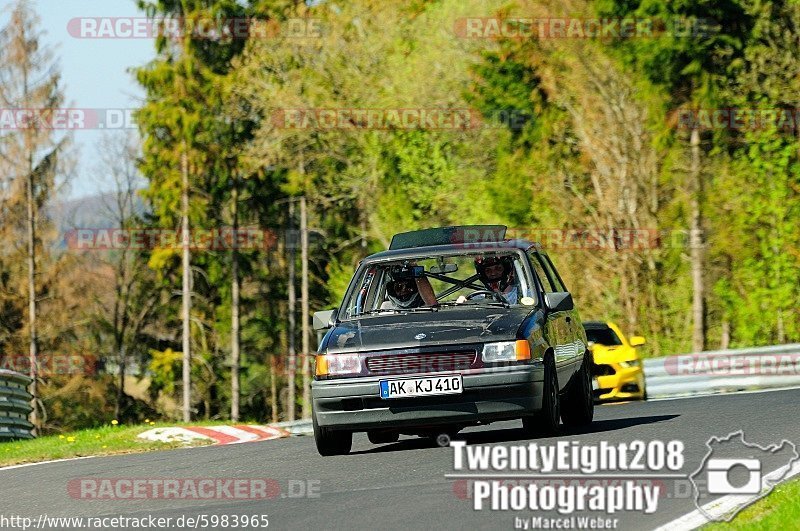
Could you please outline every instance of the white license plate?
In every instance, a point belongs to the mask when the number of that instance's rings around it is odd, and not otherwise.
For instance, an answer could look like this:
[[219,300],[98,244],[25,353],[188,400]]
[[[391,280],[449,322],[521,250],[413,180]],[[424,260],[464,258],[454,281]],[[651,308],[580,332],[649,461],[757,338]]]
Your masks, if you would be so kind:
[[460,394],[463,392],[462,375],[445,375],[443,376],[386,380],[380,380],[380,398],[387,399],[431,395]]

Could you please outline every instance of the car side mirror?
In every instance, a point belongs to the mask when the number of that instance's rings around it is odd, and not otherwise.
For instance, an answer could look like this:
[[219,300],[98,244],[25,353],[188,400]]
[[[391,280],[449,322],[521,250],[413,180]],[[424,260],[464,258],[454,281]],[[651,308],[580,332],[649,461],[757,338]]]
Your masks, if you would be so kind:
[[629,340],[629,344],[633,347],[641,346],[645,344],[646,343],[646,339],[644,337],[640,336],[632,336]]
[[544,300],[547,310],[555,312],[572,310],[574,307],[574,303],[570,292],[553,292],[544,294]]
[[337,309],[331,309],[333,310],[318,311],[313,314],[313,328],[316,330],[323,330],[331,328],[335,324],[337,316]]

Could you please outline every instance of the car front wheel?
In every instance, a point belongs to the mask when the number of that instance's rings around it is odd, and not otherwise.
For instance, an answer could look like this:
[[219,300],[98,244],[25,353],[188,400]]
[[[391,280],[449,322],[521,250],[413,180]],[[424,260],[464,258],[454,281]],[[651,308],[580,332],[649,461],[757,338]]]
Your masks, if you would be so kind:
[[316,446],[320,455],[325,456],[343,455],[347,454],[351,451],[352,443],[352,432],[346,431],[335,431],[319,426],[315,414],[313,417],[313,429]]

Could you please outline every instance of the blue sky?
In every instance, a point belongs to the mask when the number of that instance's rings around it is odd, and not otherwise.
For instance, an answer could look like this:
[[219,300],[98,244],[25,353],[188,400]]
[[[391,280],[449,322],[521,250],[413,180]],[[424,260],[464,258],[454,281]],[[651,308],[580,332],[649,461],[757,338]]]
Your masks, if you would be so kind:
[[[71,36],[66,29],[70,20],[79,17],[142,17],[133,0],[34,0],[29,2],[41,20],[41,29],[45,31],[44,41],[50,46],[59,62],[64,87],[66,106],[79,108],[124,109],[137,107],[144,93],[127,69],[145,64],[154,57],[154,47],[151,39],[82,39]],[[77,130],[73,132],[76,167],[68,189],[68,197],[74,198],[92,194],[110,188],[109,180],[97,168],[98,143],[105,132],[97,130]],[[4,26],[8,17],[8,8],[15,2],[0,0],[3,7],[0,21]],[[121,130],[109,134],[121,134]]]

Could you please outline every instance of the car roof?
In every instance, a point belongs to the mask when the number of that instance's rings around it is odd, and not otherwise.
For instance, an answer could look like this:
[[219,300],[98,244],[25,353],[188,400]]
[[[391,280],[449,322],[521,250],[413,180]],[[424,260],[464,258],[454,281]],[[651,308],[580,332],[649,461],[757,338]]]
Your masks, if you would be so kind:
[[518,249],[524,251],[534,247],[541,252],[540,244],[521,239],[506,239],[507,226],[503,225],[461,225],[455,226],[435,227],[395,234],[392,239],[388,250],[372,254],[363,260],[367,263],[391,260],[413,259],[422,256],[453,254],[473,254],[477,252],[487,253],[493,251]]
[[517,239],[513,240],[507,240],[474,244],[454,244],[425,246],[383,251],[369,255],[364,259],[364,263],[394,260],[410,259],[425,256],[451,254],[473,254],[477,252],[487,253],[508,250],[520,250],[525,251],[533,247],[541,252],[541,247],[538,243],[525,240]]

